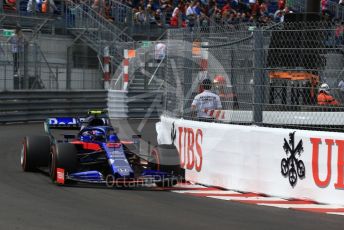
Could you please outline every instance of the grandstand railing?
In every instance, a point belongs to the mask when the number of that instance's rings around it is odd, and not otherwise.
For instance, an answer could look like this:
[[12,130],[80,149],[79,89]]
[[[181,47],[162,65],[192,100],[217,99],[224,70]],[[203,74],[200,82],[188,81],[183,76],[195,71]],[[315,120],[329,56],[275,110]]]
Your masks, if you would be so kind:
[[133,39],[125,33],[125,31],[117,27],[101,14],[96,11],[86,4],[75,4],[73,3],[67,8],[65,16],[68,27],[68,30],[76,36],[76,40],[80,39],[88,45],[97,52],[100,57],[103,57],[105,47],[109,48],[111,59],[112,64],[116,67],[120,65],[123,59],[124,51],[122,50],[130,48],[134,45]]
[[[185,119],[197,119],[197,115],[191,109],[191,105],[194,98],[199,92],[200,83],[206,76],[212,80],[221,75],[225,81],[213,83],[213,91],[221,97],[223,109],[216,111],[207,111],[214,121],[225,123],[250,124],[269,126],[327,129],[344,131],[344,90],[339,88],[338,83],[344,79],[344,29],[343,25],[326,22],[310,22],[308,23],[282,23],[267,27],[257,27],[253,29],[248,26],[239,26],[235,29],[226,29],[222,27],[206,28],[202,30],[174,29],[169,31],[168,36],[167,69],[165,77],[165,114],[174,117],[181,117]],[[318,105],[317,97],[321,83],[326,83],[331,87],[330,94],[338,101],[338,105]],[[200,49],[208,54],[208,66],[205,71],[199,54],[193,52],[196,43],[201,45]]]

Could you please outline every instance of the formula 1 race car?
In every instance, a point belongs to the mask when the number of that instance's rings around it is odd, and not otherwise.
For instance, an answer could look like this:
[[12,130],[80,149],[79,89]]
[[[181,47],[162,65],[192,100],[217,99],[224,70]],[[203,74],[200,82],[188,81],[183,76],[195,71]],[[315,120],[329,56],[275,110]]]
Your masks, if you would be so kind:
[[[23,145],[21,153],[21,166],[24,171],[34,171],[39,168],[42,169],[47,169],[52,181],[60,184],[64,184],[76,182],[101,183],[113,186],[120,185],[150,184],[154,183],[158,186],[166,187],[175,185],[178,181],[182,179],[183,171],[180,166],[179,154],[173,145],[162,145],[157,147],[152,150],[151,154],[144,154],[140,153],[140,136],[133,136],[132,141],[121,141],[113,127],[111,127],[109,118],[101,111],[90,111],[87,118],[49,118],[44,124],[46,135],[42,136],[26,136],[23,141]],[[77,130],[76,134],[67,133],[59,134],[63,136],[63,140],[59,140],[52,132],[53,131],[69,130],[67,131]]]

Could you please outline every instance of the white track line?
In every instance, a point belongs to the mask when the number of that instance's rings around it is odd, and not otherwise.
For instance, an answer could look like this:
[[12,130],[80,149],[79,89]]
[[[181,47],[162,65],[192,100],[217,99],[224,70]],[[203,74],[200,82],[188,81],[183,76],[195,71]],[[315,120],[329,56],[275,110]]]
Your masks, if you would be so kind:
[[344,215],[344,212],[326,212],[327,214],[340,215]]
[[217,194],[221,195],[226,194],[242,194],[234,191],[227,191],[219,190],[213,189],[215,190],[205,190],[201,191],[197,190],[181,190],[173,191],[171,192],[182,193],[199,194],[212,194],[216,195]]
[[306,209],[325,209],[329,208],[330,209],[334,209],[343,208],[343,206],[333,205],[314,204],[272,204],[261,202],[263,203],[256,203],[259,205],[275,207],[281,208],[285,208]]
[[178,184],[172,187],[175,188],[177,191],[179,187],[180,188],[184,188],[182,189],[188,188],[192,189],[193,188],[208,188],[206,187],[201,185],[191,184]]
[[228,200],[228,201],[232,200],[236,201],[234,200],[252,201],[257,201],[259,200],[263,202],[266,201],[285,201],[285,199],[278,198],[272,197],[258,197],[260,196],[254,197],[238,197],[218,196],[206,196],[209,198],[219,199],[224,200]]

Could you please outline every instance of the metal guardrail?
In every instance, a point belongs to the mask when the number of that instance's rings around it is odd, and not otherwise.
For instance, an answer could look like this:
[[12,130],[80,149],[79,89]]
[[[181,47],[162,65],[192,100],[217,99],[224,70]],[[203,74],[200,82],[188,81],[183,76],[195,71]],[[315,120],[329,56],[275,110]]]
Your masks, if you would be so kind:
[[127,91],[117,90],[109,90],[108,93],[108,100],[107,104],[109,116],[111,118],[126,118],[128,117],[127,112],[128,114],[128,104],[127,106],[128,100],[127,95]]
[[84,116],[88,109],[103,109],[107,107],[107,91],[103,90],[63,91],[22,90],[24,91],[0,91],[0,123],[35,121],[40,121],[53,116]]

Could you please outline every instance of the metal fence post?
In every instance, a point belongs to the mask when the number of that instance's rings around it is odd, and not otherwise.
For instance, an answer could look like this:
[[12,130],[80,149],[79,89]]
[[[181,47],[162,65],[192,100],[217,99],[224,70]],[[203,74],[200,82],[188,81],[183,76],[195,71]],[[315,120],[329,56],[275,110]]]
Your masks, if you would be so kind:
[[127,22],[126,22],[128,26],[129,36],[132,36],[133,32],[134,20],[133,12],[132,11],[128,11],[130,12],[127,12],[127,19],[126,17]]
[[[28,42],[24,42],[24,53],[23,51],[24,56],[23,59],[24,57],[23,66],[24,64],[23,79],[23,85],[21,89],[28,89],[29,87],[29,78],[28,71],[29,73],[28,64],[28,60],[29,44]],[[19,76],[19,83],[20,81],[20,77],[22,76]],[[35,54],[36,56],[36,53]],[[20,83],[19,84],[20,86]]]
[[[41,71],[40,64],[38,63],[40,63],[38,51],[38,45],[35,43],[33,44],[32,45],[34,57],[33,61],[34,71],[34,76],[33,76],[35,80],[39,79],[40,77],[38,67]],[[25,85],[28,87],[24,89],[31,88],[30,83]],[[29,80],[30,76],[27,76],[26,81],[27,82],[31,81]],[[49,80],[49,89],[51,85]]]
[[263,95],[264,91],[262,87],[264,87],[264,62],[263,39],[263,32],[261,29],[258,28],[253,31],[254,46],[253,48],[254,50],[254,73],[253,78],[254,82],[253,93],[253,123],[257,125],[262,123],[263,119],[263,100],[264,96]]
[[20,9],[20,1],[16,1],[16,10],[17,14],[21,14]]
[[166,12],[163,12],[161,15],[161,19],[162,27],[165,28],[166,28]]
[[31,5],[32,10],[32,14],[35,15],[36,15],[37,11],[36,13],[36,5],[37,5],[36,1],[32,1],[32,7]]
[[192,56],[193,34],[193,32],[188,31],[184,30],[183,33],[184,33],[183,37],[185,38],[184,45],[184,53],[183,58],[184,56],[183,69],[184,69],[183,74],[182,81],[183,93],[184,93],[182,101],[183,101],[182,111],[182,117],[185,118],[189,117],[191,115],[189,112],[191,105],[190,99],[192,96],[192,82],[193,80],[192,71],[190,71],[189,67],[193,67]]
[[67,49],[67,58],[66,79],[66,89],[69,90],[71,89],[71,72],[73,59],[72,57],[73,51],[73,47],[71,46],[70,45]]

